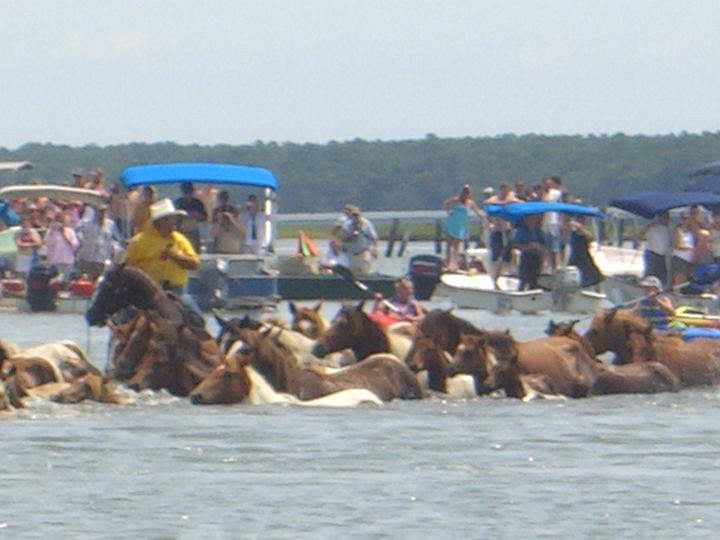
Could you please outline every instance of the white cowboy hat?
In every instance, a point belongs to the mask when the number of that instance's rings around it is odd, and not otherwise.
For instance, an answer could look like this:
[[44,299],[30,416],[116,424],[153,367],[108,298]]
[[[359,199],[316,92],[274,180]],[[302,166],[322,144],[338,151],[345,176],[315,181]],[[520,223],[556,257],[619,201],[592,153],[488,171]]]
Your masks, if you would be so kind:
[[164,198],[153,203],[150,207],[151,221],[154,222],[165,217],[172,216],[182,216],[187,215],[185,211],[176,209],[172,201],[168,198]]
[[662,283],[658,277],[654,276],[648,276],[640,282],[640,286],[644,288],[651,288],[662,289]]

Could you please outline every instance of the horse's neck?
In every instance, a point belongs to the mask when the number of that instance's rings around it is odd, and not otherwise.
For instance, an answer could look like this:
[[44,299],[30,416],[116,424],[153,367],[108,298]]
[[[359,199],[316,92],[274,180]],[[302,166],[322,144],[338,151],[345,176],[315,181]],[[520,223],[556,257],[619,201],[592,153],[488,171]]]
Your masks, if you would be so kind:
[[447,393],[447,363],[441,350],[433,349],[429,350],[425,351],[426,359],[425,366],[428,378],[428,387],[432,390]]
[[135,272],[127,272],[126,277],[129,283],[128,292],[130,304],[140,309],[151,309],[157,311],[162,317],[174,319],[180,314],[180,309],[177,305],[165,292],[161,287],[145,275]]
[[653,337],[644,334],[640,332],[635,331],[630,333],[626,341],[628,354],[629,354],[629,361],[634,362],[654,361],[656,358],[654,342]]
[[386,334],[386,338],[388,342],[390,352],[402,360],[406,359],[409,352],[412,346],[412,340],[407,336],[398,334],[392,331],[388,331]]
[[251,363],[252,367],[265,377],[268,382],[279,392],[293,393],[293,383],[297,380],[300,369],[294,359],[292,359],[280,353],[276,354],[275,351],[265,354],[259,354],[254,357]]
[[254,405],[284,403],[297,403],[299,400],[290,394],[279,392],[272,386],[264,376],[251,366],[246,366],[245,369],[250,382],[250,390],[245,400]]
[[356,342],[351,348],[358,361],[376,353],[380,353],[391,352],[390,348],[389,337],[377,325],[368,318],[364,322],[362,330],[363,335],[357,336]]

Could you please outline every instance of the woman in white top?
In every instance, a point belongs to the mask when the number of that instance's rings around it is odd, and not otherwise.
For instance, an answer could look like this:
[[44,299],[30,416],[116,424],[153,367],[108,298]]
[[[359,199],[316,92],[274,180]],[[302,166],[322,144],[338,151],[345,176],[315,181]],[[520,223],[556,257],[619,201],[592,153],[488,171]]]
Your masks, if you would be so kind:
[[644,277],[650,276],[654,276],[658,277],[665,287],[667,283],[667,257],[671,255],[673,247],[672,239],[673,235],[669,225],[669,212],[662,212],[657,215],[655,219],[650,222],[639,231],[636,238],[638,241],[645,240],[646,242],[644,253]]
[[671,278],[673,287],[686,282],[692,277],[696,243],[696,237],[692,225],[689,213],[683,213],[680,223],[673,232],[673,248],[670,268],[671,270]]

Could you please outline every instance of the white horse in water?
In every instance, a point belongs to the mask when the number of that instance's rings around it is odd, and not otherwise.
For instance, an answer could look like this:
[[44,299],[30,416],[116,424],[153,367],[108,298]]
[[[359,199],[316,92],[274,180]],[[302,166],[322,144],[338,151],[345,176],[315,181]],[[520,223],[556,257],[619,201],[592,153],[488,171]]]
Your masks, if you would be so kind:
[[29,396],[38,397],[48,397],[64,403],[76,402],[86,399],[93,399],[97,401],[119,403],[117,397],[104,379],[101,372],[91,363],[83,349],[76,342],[64,340],[47,343],[26,349],[22,349],[13,343],[0,340],[0,378],[4,381],[6,393],[12,404],[17,407],[22,407],[21,398]]

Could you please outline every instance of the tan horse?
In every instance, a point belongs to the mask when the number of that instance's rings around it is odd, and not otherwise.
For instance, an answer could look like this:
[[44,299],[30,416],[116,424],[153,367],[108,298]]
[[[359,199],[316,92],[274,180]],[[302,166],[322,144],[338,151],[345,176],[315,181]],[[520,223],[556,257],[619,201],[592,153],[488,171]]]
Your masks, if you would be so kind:
[[329,325],[328,321],[321,315],[322,301],[318,302],[312,307],[298,306],[292,300],[289,304],[289,309],[292,316],[291,329],[315,341],[326,332]]
[[110,383],[95,366],[90,363],[83,350],[74,342],[66,340],[53,342],[22,350],[4,343],[0,347],[0,370],[8,399],[12,405],[19,408],[23,406],[22,399],[29,396],[37,396],[48,397],[55,401],[65,403],[75,403],[87,399],[108,403],[121,403],[122,401]]
[[406,359],[412,345],[411,339],[406,335],[393,332],[387,332],[374,323],[363,310],[364,302],[361,302],[355,306],[346,305],[340,309],[326,333],[317,340],[312,350],[313,355],[320,357],[346,349],[350,349],[359,362],[373,354],[390,352],[402,360]]
[[449,368],[449,373],[465,373],[473,377],[476,392],[480,395],[487,394],[499,389],[503,389],[507,397],[522,399],[526,401],[537,398],[553,398],[560,397],[556,391],[549,376],[542,374],[522,374],[519,362],[519,349],[514,341],[507,340],[504,345],[502,360],[498,359],[486,336],[476,335],[462,335],[453,360]]
[[615,364],[638,363],[656,361],[666,366],[679,381],[681,387],[714,384],[720,383],[720,342],[708,339],[696,339],[685,343],[679,336],[661,334],[654,331],[651,325],[630,311],[614,309],[601,311],[596,314],[584,336],[599,354],[610,350],[616,354]]
[[[679,390],[680,384],[676,376],[664,365],[655,361],[618,365],[610,365],[598,360],[595,366],[596,372],[596,378],[592,393],[596,395],[607,394],[674,392]],[[589,340],[575,331],[574,326],[579,321],[573,321],[557,324],[551,321],[546,331],[549,335],[570,337],[575,340],[593,356],[595,356],[595,350]]]
[[237,360],[226,360],[224,367],[217,367],[191,394],[191,401],[196,404],[241,402],[248,397],[252,386],[252,380],[246,367],[250,367],[266,381],[275,391],[293,395],[302,401],[308,401],[341,391],[356,388],[368,390],[385,402],[395,399],[419,399],[423,396],[418,382],[410,370],[389,354],[377,354],[362,362],[328,374],[312,368],[301,368],[291,354],[271,338],[256,331],[243,329],[236,332],[237,343],[228,352],[227,359],[237,355]]

